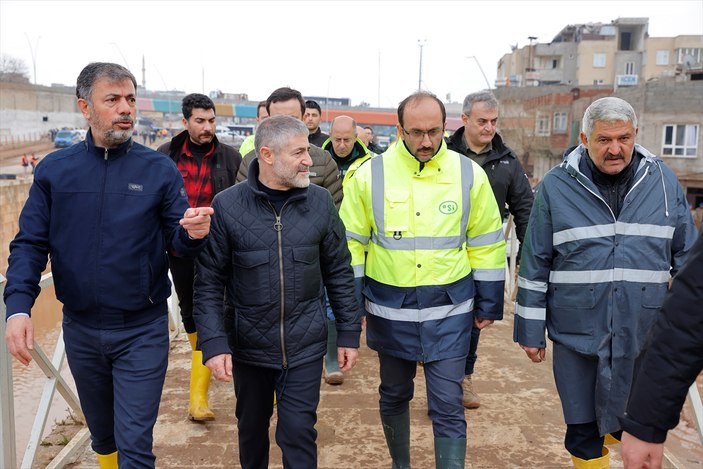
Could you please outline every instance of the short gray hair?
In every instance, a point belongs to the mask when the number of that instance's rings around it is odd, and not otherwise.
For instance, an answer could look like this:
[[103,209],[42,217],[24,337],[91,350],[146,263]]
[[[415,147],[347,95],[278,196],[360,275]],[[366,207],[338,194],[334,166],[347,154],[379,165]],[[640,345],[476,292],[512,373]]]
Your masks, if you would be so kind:
[[489,91],[480,91],[478,92],[472,93],[466,96],[463,103],[462,109],[462,113],[469,116],[474,104],[481,102],[486,103],[487,107],[492,110],[498,108],[499,104],[497,99],[493,93]]
[[586,110],[583,117],[582,126],[582,132],[589,138],[596,122],[605,122],[609,123],[620,122],[631,122],[634,128],[637,129],[637,118],[634,110],[630,104],[623,99],[611,96],[598,99],[591,104]]
[[80,73],[77,80],[76,94],[79,99],[84,99],[92,104],[92,97],[93,87],[96,81],[102,78],[106,78],[113,82],[117,82],[128,79],[133,83],[136,94],[137,87],[137,83],[133,74],[126,68],[118,64],[113,63],[95,62],[87,65]]
[[309,135],[309,131],[304,122],[291,116],[275,116],[267,118],[260,123],[255,134],[255,147],[256,155],[259,156],[261,147],[267,147],[277,151],[281,150],[286,144],[289,138],[295,135]]

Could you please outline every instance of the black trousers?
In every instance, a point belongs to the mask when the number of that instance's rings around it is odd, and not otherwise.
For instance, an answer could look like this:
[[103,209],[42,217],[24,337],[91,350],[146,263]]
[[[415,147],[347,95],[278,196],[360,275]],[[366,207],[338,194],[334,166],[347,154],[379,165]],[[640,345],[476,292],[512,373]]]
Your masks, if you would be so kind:
[[169,255],[169,267],[171,272],[176,293],[178,297],[180,312],[185,331],[188,333],[192,333],[196,332],[195,323],[193,317],[193,293],[194,271],[194,260]]
[[237,400],[235,413],[237,418],[241,469],[267,469],[269,460],[269,431],[270,421],[273,411],[273,398],[276,393],[278,421],[275,434],[276,442],[282,451],[283,468],[288,469],[315,469],[317,465],[317,449],[316,442],[317,432],[314,427],[317,420],[316,412],[320,398],[320,386],[323,359],[321,359],[286,370],[280,370],[249,365],[236,362],[233,367],[235,395]]
[[[601,457],[604,440],[604,436],[600,436],[597,421],[580,424],[567,424],[567,429],[565,439],[565,447],[572,455],[585,460],[595,459]],[[612,436],[618,440],[621,440],[622,431],[612,433]]]

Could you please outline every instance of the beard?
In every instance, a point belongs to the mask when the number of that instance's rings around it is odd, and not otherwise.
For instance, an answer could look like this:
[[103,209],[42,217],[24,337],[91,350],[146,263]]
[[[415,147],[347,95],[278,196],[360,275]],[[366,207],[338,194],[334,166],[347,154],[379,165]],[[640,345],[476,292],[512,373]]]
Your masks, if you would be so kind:
[[303,165],[292,168],[285,166],[278,158],[274,160],[273,168],[273,172],[279,183],[288,188],[304,188],[308,187],[310,183],[309,174],[301,174],[300,171],[309,171],[309,167]]
[[[125,142],[131,138],[134,128],[134,118],[130,115],[125,115],[114,118],[108,123],[102,120],[97,114],[92,106],[90,106],[92,119],[89,119],[89,124],[92,130],[93,134],[98,134],[102,138],[103,142],[107,148],[115,147]],[[119,123],[130,123],[130,129],[116,130],[113,126]]]

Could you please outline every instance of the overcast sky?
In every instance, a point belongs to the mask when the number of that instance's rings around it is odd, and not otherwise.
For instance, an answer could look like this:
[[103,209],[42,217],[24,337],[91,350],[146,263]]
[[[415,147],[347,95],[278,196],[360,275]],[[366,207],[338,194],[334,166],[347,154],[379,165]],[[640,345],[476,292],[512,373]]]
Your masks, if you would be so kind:
[[510,45],[526,46],[530,35],[538,38],[536,42],[547,43],[567,25],[594,22],[609,23],[619,17],[649,17],[649,36],[703,35],[703,0],[555,1],[239,1],[64,1],[0,0],[0,53],[23,59],[33,81],[33,63],[38,84],[60,83],[74,86],[79,71],[91,61],[110,61],[127,65],[142,84],[142,57],[144,57],[147,89],[208,93],[217,89],[230,93],[246,93],[251,100],[263,100],[279,86],[290,86],[309,96],[350,97],[354,106],[364,101],[373,106],[396,108],[399,101],[419,87],[421,42],[423,46],[421,86],[444,99],[450,93],[452,101],[461,101],[467,93],[487,88],[481,68],[493,88],[498,60],[511,50]]

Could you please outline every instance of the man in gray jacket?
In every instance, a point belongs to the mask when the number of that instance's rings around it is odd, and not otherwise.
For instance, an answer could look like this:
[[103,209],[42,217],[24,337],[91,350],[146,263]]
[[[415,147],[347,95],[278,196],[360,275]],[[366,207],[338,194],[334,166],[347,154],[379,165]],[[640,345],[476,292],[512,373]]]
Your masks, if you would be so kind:
[[[329,153],[317,146],[311,144],[309,151],[312,162],[310,169],[310,182],[325,188],[330,192],[337,208],[341,205],[342,195],[342,180],[337,165],[332,159]],[[306,106],[302,95],[299,91],[286,87],[275,90],[267,99],[267,111],[270,116],[284,115],[294,117],[302,121]],[[258,156],[252,151],[244,156],[237,175],[237,182],[247,179],[249,164]]]
[[618,418],[625,410],[635,365],[666,295],[670,278],[682,265],[697,235],[685,195],[674,173],[659,159],[634,142],[638,131],[636,113],[627,102],[615,97],[606,97],[593,102],[585,112],[580,136],[581,144],[568,154],[562,163],[547,173],[537,191],[523,247],[519,277],[514,337],[532,361],[538,363],[545,359],[545,326],[553,345],[554,374],[566,424],[565,445],[576,467],[607,467],[608,450],[604,445],[606,434],[619,439],[621,428]]

